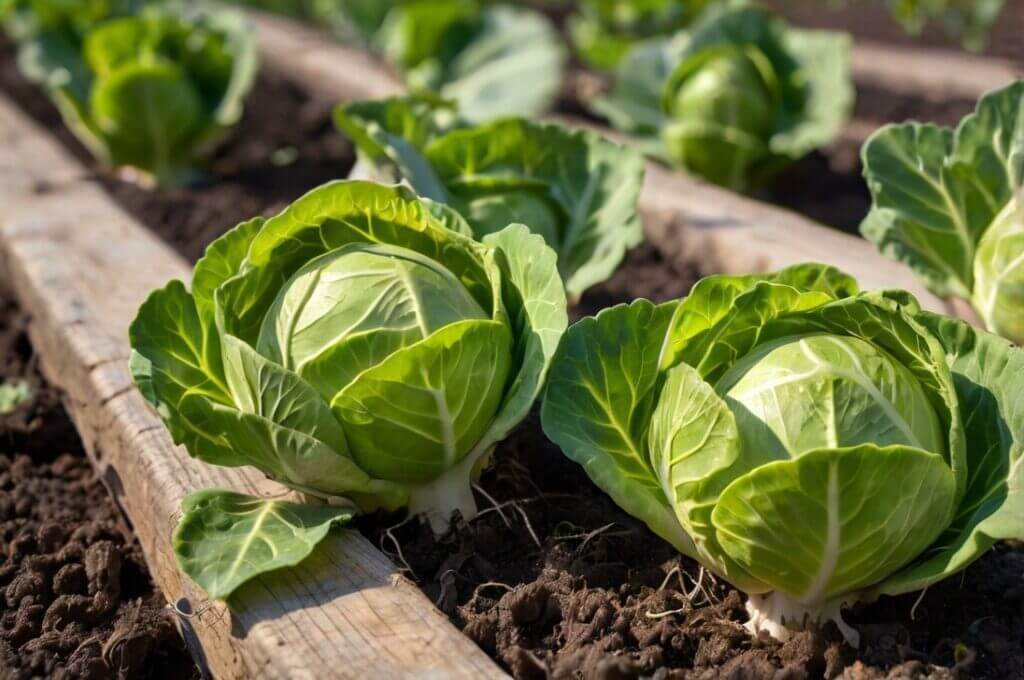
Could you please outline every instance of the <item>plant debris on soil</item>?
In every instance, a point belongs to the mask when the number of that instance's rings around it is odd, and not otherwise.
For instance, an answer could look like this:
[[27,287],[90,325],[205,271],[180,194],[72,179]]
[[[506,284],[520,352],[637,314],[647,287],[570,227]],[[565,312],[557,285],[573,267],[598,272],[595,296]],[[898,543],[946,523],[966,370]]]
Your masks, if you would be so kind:
[[95,475],[57,393],[39,375],[25,331],[24,317],[0,291],[0,381],[26,381],[31,387],[31,397],[0,418],[0,589],[0,679],[11,680],[34,678],[143,678],[185,680],[201,676],[191,660],[164,600],[151,582],[141,550],[113,501]]

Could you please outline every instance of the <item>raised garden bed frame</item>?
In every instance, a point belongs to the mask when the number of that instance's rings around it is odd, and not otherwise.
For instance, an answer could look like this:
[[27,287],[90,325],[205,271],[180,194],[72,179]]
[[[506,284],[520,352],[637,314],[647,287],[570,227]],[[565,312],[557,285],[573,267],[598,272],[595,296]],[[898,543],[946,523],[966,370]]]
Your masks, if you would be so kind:
[[[226,487],[249,493],[277,493],[282,490],[253,471],[218,468],[195,461],[172,443],[162,424],[129,382],[127,327],[147,292],[174,278],[189,279],[190,265],[114,203],[59,143],[0,95],[0,271],[32,318],[30,332],[47,377],[65,393],[65,401],[96,469],[133,524],[157,584],[177,609],[184,634],[202,668],[217,677],[278,678],[418,677],[447,678],[506,677],[497,665],[454,627],[390,561],[355,530],[336,531],[300,566],[260,577],[235,594],[230,606],[207,602],[200,589],[177,570],[170,544],[182,497],[197,488]],[[825,260],[855,274],[866,287],[895,286],[912,290],[930,309],[970,316],[964,306],[951,306],[925,291],[908,270],[879,256],[869,244],[792,214],[651,164],[641,199],[649,238],[673,258],[700,253],[710,269],[727,273],[762,271],[805,260]],[[401,88],[388,71],[367,55],[333,43],[316,32],[280,19],[255,16],[266,60],[322,94],[339,100],[388,96]],[[927,80],[926,73],[898,85],[929,84],[935,92],[974,96],[965,83],[982,90],[1014,74],[1010,65],[966,58],[972,77],[959,77],[955,59]],[[878,47],[873,58],[863,49],[854,60],[855,71],[867,78],[887,73],[879,64],[892,58],[895,49]],[[899,63],[916,64],[904,49]]]

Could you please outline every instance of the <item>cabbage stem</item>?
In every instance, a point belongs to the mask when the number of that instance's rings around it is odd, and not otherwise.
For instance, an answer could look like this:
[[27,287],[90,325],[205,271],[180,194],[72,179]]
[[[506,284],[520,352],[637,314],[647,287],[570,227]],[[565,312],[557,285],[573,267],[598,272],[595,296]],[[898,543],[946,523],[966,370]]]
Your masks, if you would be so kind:
[[439,536],[448,530],[453,512],[458,510],[463,520],[468,522],[477,515],[478,509],[472,491],[473,471],[480,456],[470,453],[465,458],[446,470],[434,480],[410,490],[409,511],[410,515],[422,515],[426,517],[434,533]]
[[803,604],[778,591],[764,595],[749,594],[746,608],[750,618],[745,627],[755,638],[762,632],[766,632],[772,637],[783,642],[789,640],[794,632],[812,627],[819,627],[830,621],[834,622],[849,645],[856,649],[860,642],[860,633],[843,620],[841,615],[842,599],[815,605]]

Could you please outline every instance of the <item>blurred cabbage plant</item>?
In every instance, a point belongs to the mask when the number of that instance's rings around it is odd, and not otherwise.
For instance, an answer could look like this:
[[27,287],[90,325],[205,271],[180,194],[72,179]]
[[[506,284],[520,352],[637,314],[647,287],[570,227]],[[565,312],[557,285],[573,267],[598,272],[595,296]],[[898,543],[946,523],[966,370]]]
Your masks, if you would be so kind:
[[334,0],[245,0],[252,4],[302,17],[330,28],[340,40],[370,48],[400,70],[408,87],[416,92],[429,92],[457,102],[462,116],[471,121],[480,122],[507,115],[535,116],[548,110],[558,95],[568,54],[556,29],[542,13],[516,3],[481,0],[353,0],[345,3]]
[[693,22],[704,8],[716,0],[583,0],[577,4],[577,11],[569,20],[569,31],[576,52],[585,63],[594,68],[605,70],[614,68],[634,45],[643,40],[672,34]]
[[[911,35],[919,35],[929,24],[938,23],[949,35],[961,38],[967,48],[976,50],[983,48],[988,38],[988,34],[1005,6],[1004,0],[877,0],[888,7],[892,14]],[[844,6],[848,4],[848,0],[831,0],[831,5]]]
[[690,29],[668,39],[645,41],[629,51],[618,67],[612,92],[591,102],[593,110],[630,135],[644,152],[722,185],[746,191],[771,179],[780,169],[809,152],[832,141],[848,117],[853,105],[853,88],[849,68],[849,38],[841,33],[792,29],[767,10],[738,3],[711,9]]
[[64,20],[33,13],[38,22],[19,44],[18,63],[25,76],[48,90],[69,128],[100,161],[115,167],[131,167],[143,172],[147,180],[166,187],[193,181],[199,174],[199,168],[216,144],[241,117],[244,98],[252,86],[258,67],[258,56],[252,30],[238,13],[194,11],[178,6],[151,6],[125,16],[114,16],[113,5],[96,3],[95,17],[106,17],[96,23],[85,21],[80,13],[63,13]]

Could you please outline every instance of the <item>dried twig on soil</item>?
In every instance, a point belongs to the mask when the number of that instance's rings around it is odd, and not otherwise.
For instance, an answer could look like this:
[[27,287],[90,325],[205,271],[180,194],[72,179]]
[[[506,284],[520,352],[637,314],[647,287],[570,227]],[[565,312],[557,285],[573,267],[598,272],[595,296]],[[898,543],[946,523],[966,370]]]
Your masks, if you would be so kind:
[[510,592],[515,589],[511,586],[501,582],[491,581],[480,583],[474,588],[473,597],[476,597],[481,589],[489,587],[498,587],[503,588],[507,591]]
[[678,564],[668,572],[657,590],[660,591],[664,590],[674,575],[678,577],[680,591],[685,591],[685,584],[683,580],[682,571]]
[[[126,661],[122,646],[130,640],[135,633],[142,610],[141,600],[137,600],[130,605],[131,609],[128,622],[123,618],[119,620],[109,638],[102,646],[101,657],[109,668],[123,674],[130,670],[130,665]],[[118,664],[114,665],[114,655],[115,651],[120,651]]]

